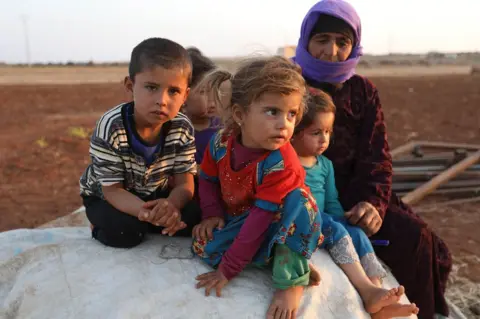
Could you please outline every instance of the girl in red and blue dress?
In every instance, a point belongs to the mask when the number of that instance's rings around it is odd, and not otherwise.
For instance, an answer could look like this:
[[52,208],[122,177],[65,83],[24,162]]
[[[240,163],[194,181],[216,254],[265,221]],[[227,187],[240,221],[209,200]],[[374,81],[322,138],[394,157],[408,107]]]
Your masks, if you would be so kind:
[[223,287],[250,263],[260,266],[272,264],[273,280],[276,291],[272,302],[267,313],[267,318],[295,318],[305,286],[319,284],[319,274],[307,261],[318,247],[328,249],[333,259],[344,271],[358,290],[369,313],[376,313],[386,306],[397,302],[403,291],[403,287],[387,290],[374,286],[365,273],[347,231],[338,223],[331,220],[323,221],[309,189],[304,185],[305,172],[290,142],[295,126],[302,116],[307,98],[306,86],[298,68],[288,60],[280,57],[269,57],[247,61],[234,75],[220,70],[211,73],[206,80],[209,89],[216,93],[225,81],[231,81],[231,100],[229,105],[220,107],[226,127],[214,135],[206,149],[200,170],[199,191],[202,214],[202,222],[194,228],[193,251],[215,270],[197,277],[197,288],[205,288],[207,296],[213,288],[219,297]]

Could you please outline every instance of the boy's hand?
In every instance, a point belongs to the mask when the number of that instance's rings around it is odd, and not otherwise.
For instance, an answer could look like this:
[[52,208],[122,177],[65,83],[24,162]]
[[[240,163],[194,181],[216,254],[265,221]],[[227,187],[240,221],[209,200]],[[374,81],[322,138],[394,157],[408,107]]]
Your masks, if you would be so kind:
[[181,221],[181,215],[177,208],[171,203],[166,199],[159,199],[157,200],[149,201],[144,204],[141,211],[139,215],[139,219],[150,223],[156,226],[160,226],[164,227],[162,234],[167,234],[171,236],[176,232],[186,227],[186,224]]
[[228,280],[218,268],[217,270],[200,275],[195,278],[198,282],[196,285],[197,289],[205,287],[205,295],[208,296],[210,295],[210,291],[215,288],[217,297],[221,297],[221,291],[228,282]]
[[143,204],[139,214],[138,217],[139,220],[148,222],[156,226],[160,226],[155,222],[156,218],[156,214],[164,213],[165,214],[166,213],[165,209],[158,209],[154,212],[154,208],[159,204],[164,207],[169,205],[168,204],[164,199],[160,199],[158,200],[154,200],[146,202]]
[[224,218],[218,217],[210,217],[206,219],[205,219],[199,224],[194,227],[192,231],[192,236],[196,238],[198,240],[212,240],[213,238],[213,229],[218,228],[218,229],[222,229],[225,225]]

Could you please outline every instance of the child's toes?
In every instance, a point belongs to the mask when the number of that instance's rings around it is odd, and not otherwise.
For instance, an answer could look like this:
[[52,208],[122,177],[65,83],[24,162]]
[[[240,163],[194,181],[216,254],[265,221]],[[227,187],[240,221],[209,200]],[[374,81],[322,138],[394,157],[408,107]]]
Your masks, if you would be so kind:
[[400,285],[397,290],[396,296],[397,294],[397,296],[401,296],[405,293],[405,289],[404,287]]
[[274,304],[271,304],[267,312],[267,319],[275,319],[275,315],[278,311],[282,312],[278,309],[278,306]]

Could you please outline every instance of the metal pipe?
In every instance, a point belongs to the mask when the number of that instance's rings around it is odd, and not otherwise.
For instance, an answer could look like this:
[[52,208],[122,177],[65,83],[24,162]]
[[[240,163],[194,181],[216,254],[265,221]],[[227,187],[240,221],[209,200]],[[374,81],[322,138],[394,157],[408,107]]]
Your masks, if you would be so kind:
[[392,150],[390,153],[392,157],[393,158],[397,157],[403,154],[412,152],[416,144],[415,142],[410,142],[403,145]]
[[[460,188],[463,187],[480,187],[480,179],[476,179],[474,180],[470,180],[450,181],[441,185],[438,186],[438,189]],[[392,188],[395,192],[399,191],[403,191],[412,190],[416,189],[422,185],[426,183],[423,182],[403,182],[399,183],[396,183],[392,184]]]
[[[466,187],[462,188],[456,188],[436,190],[429,194],[432,195],[455,196],[461,196],[463,197],[480,195],[480,188],[476,187]],[[398,196],[402,197],[408,194],[410,192],[406,191],[401,191],[399,192],[395,192]]]
[[478,151],[456,164],[452,166],[426,183],[422,185],[413,191],[405,195],[402,199],[405,203],[410,204],[414,204],[416,203],[429,194],[437,189],[441,185],[447,182],[463,171],[472,166],[480,160],[480,149]]
[[394,158],[406,153],[411,153],[416,147],[428,149],[428,148],[433,149],[446,149],[450,150],[455,149],[463,149],[475,151],[480,149],[480,145],[474,144],[455,143],[445,142],[418,141],[412,141],[393,149],[390,153],[393,159]]
[[400,158],[392,161],[393,166],[417,165],[419,164],[430,165],[441,165],[450,166],[455,164],[461,161],[466,158],[474,152],[467,153],[469,152],[455,152],[453,153],[437,153],[429,155],[425,155],[422,157],[416,157]]
[[[408,181],[412,182],[417,181],[427,181],[441,173],[441,170],[429,171],[416,171],[412,172],[406,171],[398,171],[394,169],[393,172],[393,183],[398,182],[404,182]],[[472,179],[476,178],[480,180],[480,170],[478,171],[465,171],[456,176],[455,180],[461,180]]]
[[[394,174],[404,172],[417,172],[432,171],[436,171],[440,173],[446,169],[447,167],[440,165],[432,165],[428,166],[417,166],[395,167],[394,165],[393,170]],[[480,165],[474,165],[470,167],[464,172],[475,172],[480,171]]]
[[445,149],[462,149],[471,150],[475,151],[480,150],[480,145],[478,144],[455,143],[447,142],[442,142],[422,141],[416,141],[416,145],[420,146],[424,148]]

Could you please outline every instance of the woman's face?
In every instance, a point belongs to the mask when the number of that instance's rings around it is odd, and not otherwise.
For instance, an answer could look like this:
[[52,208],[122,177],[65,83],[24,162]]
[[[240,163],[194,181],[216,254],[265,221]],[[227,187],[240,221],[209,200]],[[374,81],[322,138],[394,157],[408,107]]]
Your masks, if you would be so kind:
[[352,41],[344,35],[339,33],[334,33],[326,32],[324,33],[318,33],[313,36],[310,40],[308,44],[308,51],[314,58],[325,61],[332,62],[342,62],[348,59],[352,51],[353,45]]

